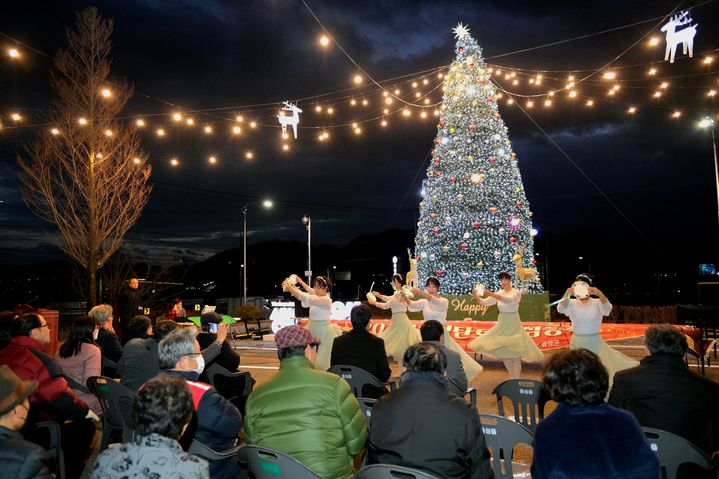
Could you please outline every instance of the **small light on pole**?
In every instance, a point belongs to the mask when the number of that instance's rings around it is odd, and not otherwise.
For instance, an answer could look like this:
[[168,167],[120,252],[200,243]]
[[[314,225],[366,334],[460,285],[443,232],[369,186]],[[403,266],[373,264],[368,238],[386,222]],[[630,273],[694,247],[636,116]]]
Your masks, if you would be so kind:
[[301,218],[302,224],[306,226],[307,232],[308,259],[308,263],[307,270],[305,274],[307,278],[307,284],[311,285],[312,276],[311,257],[311,218],[306,214]]

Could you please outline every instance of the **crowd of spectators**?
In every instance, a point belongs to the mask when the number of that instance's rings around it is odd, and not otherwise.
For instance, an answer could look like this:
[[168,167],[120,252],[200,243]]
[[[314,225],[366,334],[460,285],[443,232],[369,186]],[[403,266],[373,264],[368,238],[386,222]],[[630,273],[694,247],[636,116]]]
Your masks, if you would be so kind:
[[[50,419],[60,425],[67,478],[78,478],[87,466],[92,478],[155,477],[240,479],[248,473],[237,456],[206,460],[189,453],[196,443],[216,451],[226,451],[243,442],[265,446],[290,454],[325,479],[352,478],[362,457],[367,464],[392,464],[415,468],[442,478],[493,478],[494,474],[478,410],[464,398],[468,382],[458,355],[444,346],[444,326],[436,321],[425,321],[420,330],[423,341],[406,349],[397,390],[376,388],[361,393],[378,399],[367,417],[347,382],[340,376],[316,368],[315,360],[322,341],[303,326],[287,326],[275,334],[280,370],[255,389],[247,401],[244,416],[236,406],[208,383],[207,366],[217,364],[232,372],[239,367],[240,357],[227,341],[228,328],[218,313],[202,314],[199,329],[191,322],[169,320],[167,314],[154,323],[140,314],[125,322],[124,347],[112,326],[113,311],[110,305],[99,305],[74,320],[55,358],[46,352],[51,326],[40,313],[0,314],[0,470],[14,477],[51,477],[47,453],[47,436],[36,424]],[[531,470],[534,478],[624,477],[657,478],[659,464],[644,435],[641,425],[676,433],[711,455],[719,449],[719,408],[716,402],[719,385],[689,371],[684,360],[688,345],[682,332],[669,325],[648,327],[644,338],[649,354],[637,367],[616,374],[611,392],[607,370],[595,354],[585,349],[557,352],[546,363],[542,378],[547,395],[558,405],[535,429]],[[102,375],[102,358],[116,362],[115,379],[136,393],[131,415],[134,436],[130,442],[111,445],[87,465],[102,408],[86,384],[89,378]],[[391,373],[383,341],[368,330],[371,314],[367,305],[351,310],[352,330],[333,340],[331,364],[360,367],[385,383]],[[680,477],[701,477],[701,471],[686,468]]]

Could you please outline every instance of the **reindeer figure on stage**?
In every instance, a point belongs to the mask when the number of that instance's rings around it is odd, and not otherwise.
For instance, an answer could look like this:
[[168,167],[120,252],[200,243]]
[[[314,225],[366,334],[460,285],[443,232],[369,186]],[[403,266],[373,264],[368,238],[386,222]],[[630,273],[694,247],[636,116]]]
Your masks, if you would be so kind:
[[[299,123],[299,114],[303,111],[294,104],[285,101],[283,104],[282,112],[277,116],[282,129],[283,138],[286,134],[286,130],[288,125],[292,126],[293,133],[294,135],[294,139],[297,139],[297,127]],[[284,112],[289,111],[293,113],[290,115],[285,115]]]
[[661,32],[666,32],[666,42],[665,61],[669,60],[673,64],[677,47],[681,42],[683,49],[683,54],[688,54],[689,57],[693,57],[693,39],[696,34],[698,25],[692,25],[677,32],[675,28],[685,25],[690,24],[693,20],[688,11],[684,11],[677,15],[671,17],[669,21],[661,28]]
[[417,263],[416,258],[414,258],[412,254],[410,249],[408,247],[408,256],[410,265],[410,269],[406,276],[405,281],[406,285],[412,288],[417,287]]
[[515,262],[515,277],[522,292],[527,292],[527,287],[529,282],[536,282],[539,280],[537,270],[533,268],[526,268],[522,266],[523,258],[523,254],[527,245],[525,242],[520,242],[521,247],[517,251],[512,260]]

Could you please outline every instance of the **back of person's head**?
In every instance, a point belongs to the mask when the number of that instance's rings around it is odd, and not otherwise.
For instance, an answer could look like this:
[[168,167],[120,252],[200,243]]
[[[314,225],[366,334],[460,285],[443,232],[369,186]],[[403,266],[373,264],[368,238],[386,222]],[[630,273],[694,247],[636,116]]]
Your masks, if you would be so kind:
[[124,331],[126,339],[128,340],[136,338],[146,338],[148,329],[152,326],[152,322],[150,318],[146,316],[142,315],[137,315],[130,320],[127,326],[126,331]]
[[79,354],[82,348],[82,343],[92,344],[96,345],[93,334],[97,326],[97,321],[93,318],[88,316],[84,316],[75,319],[71,325],[69,338],[63,343],[59,349],[59,356],[62,358],[68,358]]
[[113,314],[113,309],[111,305],[107,304],[100,304],[95,306],[88,312],[88,316],[95,319],[101,327],[105,322],[112,318]]
[[361,304],[353,307],[350,313],[350,318],[353,329],[366,329],[371,319],[371,310],[367,305]]
[[179,328],[178,324],[171,320],[162,320],[157,322],[153,329],[153,338],[158,342],[165,338],[169,333]]
[[420,330],[422,341],[440,341],[440,339],[444,333],[444,329],[443,325],[439,321],[433,320],[426,320],[422,325]]
[[219,324],[223,322],[223,318],[222,315],[216,312],[207,312],[202,314],[200,319],[201,327],[203,332],[209,332],[209,324]]
[[441,375],[445,372],[447,364],[447,360],[443,351],[437,346],[428,342],[421,342],[407,348],[403,357],[403,364],[408,372],[429,372],[436,373]]
[[195,353],[194,345],[196,332],[188,328],[178,328],[168,334],[159,342],[158,349],[158,356],[160,369],[174,369],[182,356],[191,355]]
[[13,319],[10,325],[10,334],[13,336],[30,336],[31,331],[42,326],[42,321],[40,315],[37,313],[25,313]]
[[668,324],[660,324],[648,328],[645,332],[645,344],[651,355],[657,354],[672,355],[684,357],[688,349],[688,343],[685,335],[680,331],[674,327]]
[[146,382],[139,390],[133,403],[131,415],[134,422],[135,431],[141,436],[147,436],[154,433],[173,439],[179,438],[192,416],[193,408],[192,396],[186,381],[179,377],[161,374]]
[[554,355],[544,367],[543,378],[544,386],[552,400],[572,406],[589,406],[602,403],[608,391],[609,378],[607,370],[596,354],[586,349],[581,349],[563,351]]

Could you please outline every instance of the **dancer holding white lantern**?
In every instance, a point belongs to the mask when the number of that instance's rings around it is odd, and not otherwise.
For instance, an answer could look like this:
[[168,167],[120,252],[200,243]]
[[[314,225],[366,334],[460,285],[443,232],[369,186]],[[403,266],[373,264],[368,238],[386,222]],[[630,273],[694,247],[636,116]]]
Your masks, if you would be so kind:
[[469,346],[476,352],[493,356],[501,360],[504,364],[511,378],[515,379],[521,376],[521,360],[536,362],[544,362],[543,354],[523,327],[518,311],[521,298],[521,291],[512,287],[512,277],[507,271],[501,271],[498,276],[502,288],[496,292],[486,291],[482,285],[475,286],[472,291],[476,301],[483,306],[497,305],[499,315],[496,324],[488,331],[470,342]]
[[405,351],[409,347],[421,341],[421,335],[418,329],[409,321],[406,313],[408,309],[408,302],[407,293],[412,294],[410,290],[403,286],[403,278],[401,274],[393,274],[391,282],[394,292],[391,296],[383,295],[377,292],[368,293],[368,303],[382,309],[391,309],[392,313],[391,323],[390,327],[381,332],[379,335],[385,342],[385,349],[388,355],[392,357],[395,361],[401,362]]
[[[315,364],[320,370],[327,370],[330,366],[331,352],[334,338],[341,334],[340,328],[330,322],[332,300],[329,294],[331,287],[331,281],[324,276],[315,276],[311,287],[298,276],[293,274],[282,282],[283,291],[289,292],[292,296],[300,300],[303,307],[309,307],[309,319],[307,328],[322,341],[317,353]],[[298,282],[306,292],[301,291],[297,286]]]
[[446,320],[449,303],[447,298],[443,297],[439,294],[440,284],[439,280],[435,277],[430,276],[426,281],[425,286],[425,291],[415,288],[411,288],[412,293],[416,296],[421,296],[422,298],[418,300],[408,302],[408,310],[413,312],[420,311],[422,312],[424,320],[437,320],[445,326],[444,345],[449,349],[459,353],[468,381],[471,381],[475,377],[483,370],[482,366],[469,356],[447,331],[446,326]]
[[608,316],[612,309],[612,305],[602,291],[594,286],[592,277],[588,274],[582,273],[575,278],[575,282],[565,292],[557,307],[559,313],[569,317],[572,322],[572,337],[570,343],[570,349],[586,348],[597,354],[609,373],[609,381],[611,386],[614,375],[617,371],[637,366],[638,362],[611,348],[601,337],[599,333],[603,317]]

